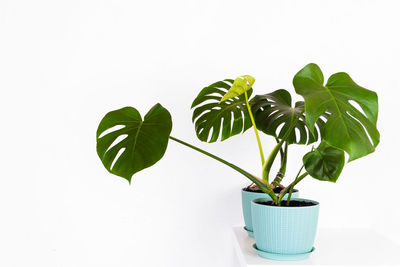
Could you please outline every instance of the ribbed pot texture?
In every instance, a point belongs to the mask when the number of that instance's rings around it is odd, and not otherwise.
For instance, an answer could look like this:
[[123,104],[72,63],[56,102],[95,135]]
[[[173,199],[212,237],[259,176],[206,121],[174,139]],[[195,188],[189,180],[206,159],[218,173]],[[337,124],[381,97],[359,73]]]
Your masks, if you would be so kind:
[[257,249],[271,253],[284,254],[293,254],[306,253],[311,251],[314,243],[318,220],[319,208],[319,203],[315,201],[311,200],[296,198],[291,199],[295,200],[311,202],[316,205],[301,207],[271,206],[259,204],[258,202],[265,202],[270,200],[267,198],[253,200],[251,204],[253,228]]
[[[261,198],[265,198],[269,200],[271,200],[271,199],[266,193],[249,192],[242,189],[242,203],[243,215],[245,223],[245,226],[248,231],[253,231],[252,217],[251,208],[251,202],[255,199]],[[299,192],[295,190],[292,194],[292,198],[298,198],[299,196]],[[287,199],[287,195],[286,194],[283,198],[283,199]]]

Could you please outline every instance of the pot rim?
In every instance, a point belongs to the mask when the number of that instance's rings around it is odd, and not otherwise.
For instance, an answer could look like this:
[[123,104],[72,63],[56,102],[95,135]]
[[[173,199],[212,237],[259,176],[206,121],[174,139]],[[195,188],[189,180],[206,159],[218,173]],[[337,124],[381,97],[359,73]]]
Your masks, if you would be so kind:
[[[247,188],[245,187],[240,190],[243,192],[251,193],[258,194],[263,194],[268,195],[264,192],[256,192],[248,191],[244,190]],[[299,190],[297,189],[293,189],[293,192],[299,192]],[[278,194],[280,193],[276,193],[274,194]]]
[[316,205],[309,206],[297,207],[279,206],[263,205],[259,203],[255,202],[261,200],[267,201],[271,201],[270,199],[264,198],[258,198],[251,201],[252,205],[256,205],[265,207],[269,208],[280,209],[285,209],[289,208],[296,209],[303,209],[319,207],[320,203],[314,200],[302,198],[293,198],[290,200],[298,200],[302,201],[311,202],[315,204]]

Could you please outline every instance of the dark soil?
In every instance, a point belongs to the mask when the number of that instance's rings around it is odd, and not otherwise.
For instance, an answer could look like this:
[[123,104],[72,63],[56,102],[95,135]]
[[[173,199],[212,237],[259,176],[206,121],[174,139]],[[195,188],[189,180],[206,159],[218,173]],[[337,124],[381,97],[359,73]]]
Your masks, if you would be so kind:
[[[282,200],[281,202],[281,206],[284,207],[301,207],[312,206],[316,205],[315,203],[306,201],[301,201],[293,200],[289,202],[289,206],[287,206],[287,202],[286,200]],[[276,206],[276,204],[272,201],[260,202],[256,202],[259,204],[271,206]]]
[[[258,186],[252,185],[253,186],[249,186],[245,188],[243,188],[244,191],[251,192],[260,193],[264,193],[263,191],[258,188]],[[274,193],[279,193],[284,189],[280,187],[276,187],[275,189],[274,187]],[[297,192],[298,191],[297,189],[293,189],[293,192]]]

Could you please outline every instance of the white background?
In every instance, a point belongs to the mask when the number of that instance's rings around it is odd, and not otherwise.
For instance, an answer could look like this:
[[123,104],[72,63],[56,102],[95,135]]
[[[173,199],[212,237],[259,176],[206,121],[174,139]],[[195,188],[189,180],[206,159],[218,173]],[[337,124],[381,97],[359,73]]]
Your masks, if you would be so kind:
[[[221,156],[259,176],[260,164],[254,133],[250,131],[221,143],[209,144],[197,141],[191,119],[190,103],[202,88],[218,80],[248,74],[256,76],[255,93],[262,94],[282,87],[294,92],[291,83],[293,75],[307,63],[314,62],[320,65],[326,77],[338,71],[347,71],[360,85],[378,92],[380,108],[378,127],[381,133],[381,142],[375,153],[347,165],[336,185],[307,178],[299,186],[301,196],[317,200],[321,203],[319,227],[371,227],[396,241],[400,241],[398,190],[400,185],[398,127],[400,41],[399,37],[400,5],[397,1],[139,1],[36,1],[0,0],[1,172],[0,191],[0,266],[232,266],[231,225],[242,225],[240,189],[248,184],[246,179],[229,168],[171,141],[164,158],[154,166],[134,175],[131,187],[125,179],[108,174],[97,157],[95,149],[95,131],[100,120],[108,111],[130,105],[136,107],[143,115],[156,102],[162,103],[172,114],[174,126],[172,134]],[[301,153],[309,149],[293,147],[290,153],[288,176],[293,176],[300,166]],[[263,135],[264,150],[270,150],[275,140]]]

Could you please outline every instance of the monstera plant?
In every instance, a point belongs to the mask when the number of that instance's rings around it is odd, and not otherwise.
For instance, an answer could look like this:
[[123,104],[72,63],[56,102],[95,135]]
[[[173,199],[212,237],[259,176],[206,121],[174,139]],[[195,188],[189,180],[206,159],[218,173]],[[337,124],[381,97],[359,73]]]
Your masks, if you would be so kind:
[[[194,125],[197,136],[201,141],[211,143],[219,140],[224,141],[253,127],[258,144],[261,161],[260,178],[223,159],[170,135],[172,127],[171,116],[167,109],[158,104],[152,107],[143,118],[135,108],[127,107],[109,112],[101,121],[97,130],[97,153],[106,169],[113,174],[120,176],[131,182],[132,176],[137,172],[151,166],[161,159],[167,148],[170,139],[206,155],[234,169],[246,177],[261,190],[272,198],[274,205],[282,206],[282,197],[289,192],[288,206],[293,187],[307,176],[323,181],[336,182],[345,164],[345,153],[348,153],[348,161],[353,161],[374,151],[379,142],[379,133],[376,127],[378,111],[378,101],[376,93],[358,85],[344,72],[333,74],[325,84],[322,72],[316,64],[308,64],[294,76],[293,83],[296,92],[305,99],[292,104],[291,94],[283,88],[267,94],[252,96],[255,79],[248,75],[238,77],[234,80],[228,79],[214,83],[202,89],[192,104]],[[298,173],[287,187],[281,185],[285,175],[288,151],[290,144],[308,145],[317,143],[303,158]],[[259,137],[259,132],[272,136],[278,142],[266,158]],[[271,168],[279,153],[280,167],[278,172],[274,177],[270,177]],[[283,188],[277,196],[273,189],[279,185]]]

